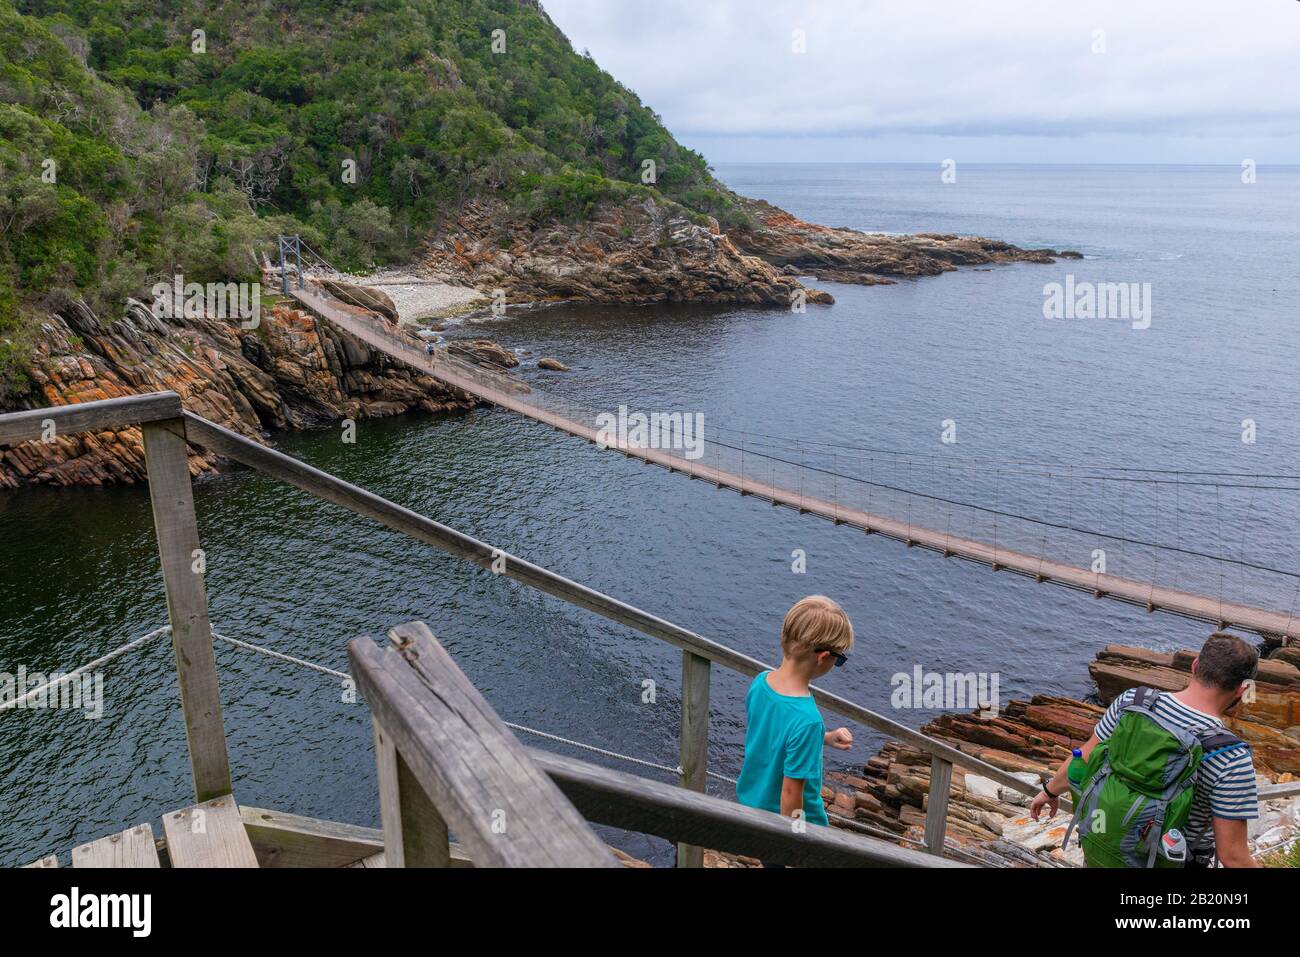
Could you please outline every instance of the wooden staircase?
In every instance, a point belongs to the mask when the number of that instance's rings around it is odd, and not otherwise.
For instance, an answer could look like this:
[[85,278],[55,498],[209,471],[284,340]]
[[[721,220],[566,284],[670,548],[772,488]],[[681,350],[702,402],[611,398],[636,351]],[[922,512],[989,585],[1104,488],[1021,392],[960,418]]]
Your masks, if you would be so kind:
[[[259,864],[238,806],[231,794],[187,808],[167,813],[162,818],[167,866],[181,868],[257,868]],[[70,855],[73,868],[158,868],[163,866],[151,824],[143,823],[121,832],[75,847]],[[51,854],[28,867],[59,867],[57,856]]]

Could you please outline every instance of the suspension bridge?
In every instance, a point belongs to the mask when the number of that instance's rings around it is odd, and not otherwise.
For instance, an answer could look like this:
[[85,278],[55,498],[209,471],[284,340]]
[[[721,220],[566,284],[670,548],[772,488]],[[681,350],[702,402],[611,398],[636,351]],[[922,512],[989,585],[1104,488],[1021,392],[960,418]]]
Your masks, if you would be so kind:
[[[691,448],[663,447],[602,428],[599,413],[561,395],[532,388],[500,369],[467,361],[421,343],[416,336],[365,306],[334,297],[316,279],[331,279],[357,285],[365,281],[340,271],[294,237],[281,240],[279,276],[283,291],[310,312],[373,349],[475,399],[518,413],[540,424],[626,456],[727,490],[919,548],[1107,599],[1205,622],[1219,628],[1235,627],[1285,641],[1300,636],[1300,621],[1295,614],[1300,591],[1300,573],[1190,547],[1084,529],[1071,520],[1047,521],[1002,508],[983,506],[846,472],[834,464],[809,462],[801,445],[797,462],[789,450],[774,449],[770,439],[738,431],[736,440],[704,439]],[[1175,480],[1150,474],[1137,481],[1126,468],[1121,475],[1084,476],[1102,481],[1175,485],[1177,493],[1202,487],[1288,490],[1287,486],[1235,483],[1233,473],[1180,473]],[[1062,551],[1095,559],[1097,545],[1128,547],[1130,563],[1145,561],[1152,573],[1142,576],[1118,575],[1048,555],[1049,539]],[[1240,593],[1268,593],[1275,606],[1227,598],[1226,566],[1238,571]],[[1195,577],[1197,564],[1204,589],[1180,588],[1157,579],[1182,574]],[[854,447],[823,445],[826,459]],[[1296,479],[1300,476],[1249,476],[1250,480]],[[1072,478],[1062,467],[1056,473]]]

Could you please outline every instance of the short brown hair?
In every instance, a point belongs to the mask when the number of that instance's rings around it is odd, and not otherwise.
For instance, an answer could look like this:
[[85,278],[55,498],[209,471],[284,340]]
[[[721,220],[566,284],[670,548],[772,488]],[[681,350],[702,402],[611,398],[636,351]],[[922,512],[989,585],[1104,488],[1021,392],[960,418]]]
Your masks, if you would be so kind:
[[1258,665],[1258,651],[1240,637],[1226,632],[1216,632],[1207,638],[1196,660],[1196,678],[1203,683],[1224,691],[1234,691],[1245,682],[1255,677]]
[[852,646],[854,638],[853,626],[847,615],[837,603],[825,596],[813,595],[801,599],[789,611],[785,617],[781,634],[781,646],[785,655],[790,656],[817,650],[832,650],[843,654]]

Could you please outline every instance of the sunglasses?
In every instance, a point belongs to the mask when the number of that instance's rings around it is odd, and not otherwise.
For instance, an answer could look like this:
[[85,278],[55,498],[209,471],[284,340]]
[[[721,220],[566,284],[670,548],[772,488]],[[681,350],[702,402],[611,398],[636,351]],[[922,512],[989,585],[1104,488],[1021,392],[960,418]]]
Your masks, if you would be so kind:
[[824,652],[833,656],[835,660],[834,667],[842,667],[847,661],[849,657],[845,654],[837,652],[831,649],[817,649],[815,653],[820,653]]

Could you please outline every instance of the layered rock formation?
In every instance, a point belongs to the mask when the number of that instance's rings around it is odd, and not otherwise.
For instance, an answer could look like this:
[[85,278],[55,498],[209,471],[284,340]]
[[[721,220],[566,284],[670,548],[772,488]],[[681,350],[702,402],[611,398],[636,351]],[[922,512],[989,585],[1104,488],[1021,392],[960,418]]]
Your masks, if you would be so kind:
[[829,227],[808,223],[764,201],[746,200],[755,228],[730,231],[729,235],[737,249],[793,273],[815,276],[819,280],[872,285],[892,282],[898,278],[932,276],[961,267],[1013,262],[1051,263],[1061,254],[1049,249],[1026,250],[1004,242],[982,238],[929,233],[901,236],[862,233],[851,229]]
[[648,199],[598,208],[589,220],[573,225],[540,225],[512,217],[503,206],[469,202],[451,227],[428,247],[424,265],[437,278],[454,284],[471,285],[488,294],[502,289],[510,301],[576,300],[637,303],[682,302],[735,303],[789,307],[798,295],[808,302],[828,304],[834,301],[829,294],[808,288],[758,257],[743,254],[714,222],[701,226],[680,207]]
[[513,217],[505,206],[471,202],[428,249],[424,264],[432,275],[446,282],[472,286],[485,293],[502,290],[511,301],[581,300],[638,303],[693,301],[789,306],[801,289],[806,302],[830,304],[834,298],[822,291],[804,287],[796,277],[809,274],[821,280],[870,285],[935,275],[961,267],[1013,262],[1051,263],[1061,254],[1049,249],[1028,250],[997,240],[941,234],[894,236],[816,225],[802,220],[766,202],[736,197],[748,212],[752,225],[722,231],[713,219],[704,224],[676,204],[643,200],[599,207],[590,220],[576,225],[539,224]]
[[[469,408],[472,400],[371,350],[298,309],[283,304],[262,310],[260,325],[248,331],[228,321],[199,318],[160,319],[144,304],[131,300],[119,320],[106,325],[81,305],[73,305],[43,324],[25,372],[30,388],[11,403],[11,409],[42,407],[164,390],[177,391],[188,410],[252,438],[269,430],[306,428],[340,420],[389,416],[416,409],[431,412]],[[32,483],[93,485],[138,481],[145,473],[140,431],[132,428],[117,432],[60,436],[49,442],[32,442],[0,451],[0,488]],[[191,450],[191,470],[196,475],[216,467],[212,455]],[[511,354],[490,343],[478,343],[478,350],[499,360]]]

